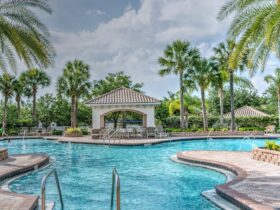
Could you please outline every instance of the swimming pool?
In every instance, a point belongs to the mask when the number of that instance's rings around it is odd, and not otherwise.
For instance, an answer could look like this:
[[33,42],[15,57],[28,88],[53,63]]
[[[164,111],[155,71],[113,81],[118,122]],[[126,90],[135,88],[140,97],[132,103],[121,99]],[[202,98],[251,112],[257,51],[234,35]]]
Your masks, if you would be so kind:
[[[251,150],[254,145],[263,146],[266,140],[245,140],[247,141],[226,139],[227,140],[205,140],[187,141],[168,143],[150,146],[120,147],[114,147],[79,144],[62,144],[55,141],[39,140],[15,140],[10,143],[4,141],[0,143],[0,147],[7,147],[10,154],[33,153],[40,152],[47,153],[56,160],[54,164],[47,168],[41,171],[30,173],[11,182],[9,186],[11,190],[19,193],[34,194],[40,195],[41,178],[53,168],[58,170],[65,205],[65,209],[70,210],[89,210],[93,209],[104,210],[109,209],[110,202],[111,182],[111,172],[113,167],[117,167],[121,180],[121,204],[123,210],[168,210],[203,209],[218,209],[211,203],[199,194],[203,191],[211,189],[216,185],[224,183],[226,180],[225,176],[217,172],[202,168],[184,165],[172,162],[169,158],[177,152],[184,150],[220,150],[247,151]],[[50,179],[47,188],[47,200],[55,200],[58,210],[60,206],[56,190],[53,180]]]

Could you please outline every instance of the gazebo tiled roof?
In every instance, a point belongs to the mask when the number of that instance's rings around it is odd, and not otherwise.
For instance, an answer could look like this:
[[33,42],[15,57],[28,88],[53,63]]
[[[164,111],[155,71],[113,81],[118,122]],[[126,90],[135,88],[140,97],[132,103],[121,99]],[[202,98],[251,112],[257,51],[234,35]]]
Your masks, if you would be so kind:
[[122,87],[95,98],[87,102],[87,104],[94,105],[116,105],[135,104],[155,104],[153,105],[159,104],[159,101],[153,97],[147,96],[143,94],[128,88]]
[[[235,116],[238,117],[265,117],[269,116],[269,115],[256,109],[249,106],[245,106],[235,110]],[[223,116],[226,118],[230,118],[231,114],[232,113],[228,113]]]

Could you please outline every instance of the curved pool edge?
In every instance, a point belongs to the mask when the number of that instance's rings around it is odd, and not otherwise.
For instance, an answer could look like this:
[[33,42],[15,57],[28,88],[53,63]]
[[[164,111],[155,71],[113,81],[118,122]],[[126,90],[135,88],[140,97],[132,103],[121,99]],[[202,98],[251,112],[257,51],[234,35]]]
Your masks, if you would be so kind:
[[194,165],[207,168],[220,172],[222,170],[226,170],[236,175],[232,180],[228,180],[226,183],[216,186],[215,189],[217,194],[232,204],[242,209],[251,210],[273,210],[273,208],[262,204],[261,203],[250,198],[245,194],[239,192],[229,187],[240,182],[244,180],[247,176],[247,172],[241,168],[235,165],[218,161],[207,160],[202,158],[196,158],[184,156],[182,152],[177,152],[176,156],[178,160],[185,164],[190,165]]
[[[202,191],[201,194],[203,196],[215,205],[220,208],[224,210],[234,210],[239,209],[239,208],[222,197],[220,196],[216,193],[215,188],[210,189],[205,191]],[[229,182],[234,179],[234,177],[237,175],[232,172],[224,169],[213,167],[208,165],[204,165],[197,163],[192,163],[184,161],[178,159],[176,154],[170,157],[170,160],[176,163],[187,165],[195,167],[204,168],[206,169],[215,171],[215,172],[223,174],[226,178],[226,179],[225,183]]]
[[[26,157],[31,156],[29,157],[33,158],[37,157],[39,159],[28,164],[24,163],[26,164],[19,166],[18,164],[17,167],[11,168],[14,166],[11,166],[10,170],[2,171],[0,169],[0,180],[1,184],[0,193],[0,199],[1,203],[4,203],[0,206],[6,209],[13,209],[30,210],[34,210],[38,208],[38,203],[39,197],[34,195],[30,195],[13,192],[10,191],[1,187],[6,183],[6,180],[19,176],[20,174],[24,174],[31,171],[35,171],[49,163],[49,156],[45,154],[31,154],[15,155],[9,156],[9,157],[6,161],[14,161],[14,159],[22,157]],[[1,165],[4,161],[1,161],[0,163],[0,167]]]

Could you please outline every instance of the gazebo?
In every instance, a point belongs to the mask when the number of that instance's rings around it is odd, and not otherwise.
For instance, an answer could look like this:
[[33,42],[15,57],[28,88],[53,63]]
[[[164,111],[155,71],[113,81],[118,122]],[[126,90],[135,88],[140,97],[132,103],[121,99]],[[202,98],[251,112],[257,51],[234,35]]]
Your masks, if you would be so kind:
[[[239,108],[235,110],[235,117],[268,117],[269,115],[252,107],[248,106],[244,106],[244,107]],[[224,115],[225,118],[229,118],[231,117],[231,113],[228,113]]]
[[116,112],[121,113],[129,112],[136,113],[142,116],[142,125],[144,128],[151,127],[155,127],[155,111],[154,113],[155,106],[159,104],[158,100],[154,98],[128,88],[122,87],[95,98],[86,103],[92,108],[92,126],[93,130],[97,131],[105,128],[105,117],[111,114]]

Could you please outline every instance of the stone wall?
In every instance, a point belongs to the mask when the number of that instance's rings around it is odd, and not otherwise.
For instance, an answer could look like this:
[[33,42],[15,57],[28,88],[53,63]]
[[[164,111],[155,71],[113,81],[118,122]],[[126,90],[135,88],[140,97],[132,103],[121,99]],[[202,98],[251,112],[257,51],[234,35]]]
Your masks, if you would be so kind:
[[260,148],[255,148],[253,151],[253,157],[251,157],[255,160],[267,162],[276,165],[280,166],[280,151],[276,151]]
[[8,150],[5,148],[1,149],[0,147],[0,161],[3,160],[7,159],[8,157]]
[[207,136],[211,137],[220,136],[250,136],[248,135],[259,136],[264,135],[264,132],[262,131],[210,131],[203,131],[199,132],[172,132],[171,135],[173,137],[186,137],[199,136],[203,136],[203,137]]

